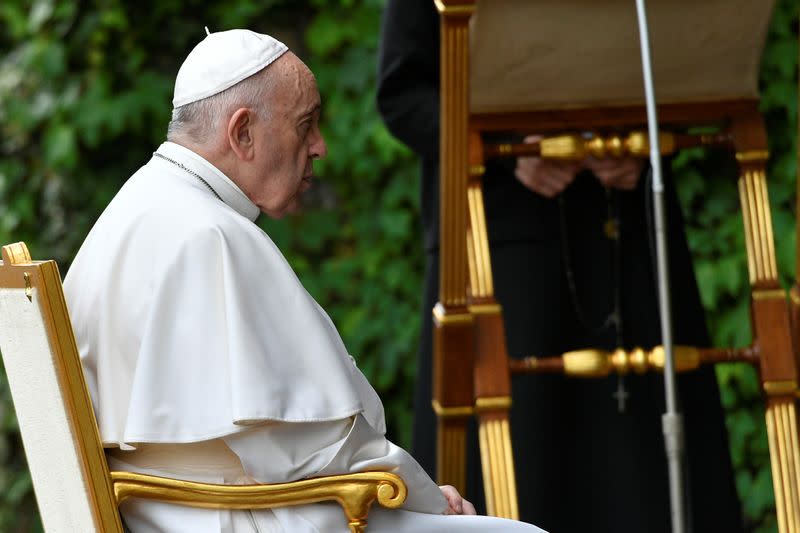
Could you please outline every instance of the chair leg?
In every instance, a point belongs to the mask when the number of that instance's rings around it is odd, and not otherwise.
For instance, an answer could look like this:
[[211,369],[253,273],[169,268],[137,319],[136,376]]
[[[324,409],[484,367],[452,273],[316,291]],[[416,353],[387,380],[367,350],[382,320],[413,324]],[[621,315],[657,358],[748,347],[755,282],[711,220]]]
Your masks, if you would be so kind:
[[798,491],[798,480],[800,480],[800,453],[798,453],[798,432],[794,399],[769,399],[766,414],[766,420],[770,453],[776,508],[780,532],[800,532],[800,495]]
[[738,140],[736,157],[740,168],[739,188],[750,281],[752,289],[752,317],[754,328],[754,344],[758,346],[760,359],[760,378],[766,401],[766,417],[779,533],[800,533],[800,450],[796,417],[797,369],[792,343],[789,310],[785,294],[778,279],[765,167],[768,156],[761,119],[755,114],[740,124],[733,124]]
[[473,341],[474,319],[465,307],[454,307],[448,308],[438,303],[434,310],[434,325],[433,408],[438,418],[437,451],[437,483],[453,486],[463,494],[466,488],[466,466],[465,453],[467,420],[473,415]]
[[479,414],[479,432],[481,459],[487,508],[487,514],[504,518],[515,519],[519,518],[513,457],[508,416],[508,411],[498,410]]
[[440,418],[438,425],[437,460],[437,478],[440,484],[452,485],[463,495],[466,489],[466,459],[465,455],[466,443],[466,427],[467,417],[457,417],[455,418]]

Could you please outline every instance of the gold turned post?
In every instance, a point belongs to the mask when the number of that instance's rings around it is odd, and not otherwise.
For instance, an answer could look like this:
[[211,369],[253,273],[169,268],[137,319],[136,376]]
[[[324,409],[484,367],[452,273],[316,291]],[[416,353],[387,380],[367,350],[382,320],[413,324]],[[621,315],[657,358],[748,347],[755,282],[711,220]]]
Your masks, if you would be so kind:
[[440,252],[439,299],[434,309],[433,404],[438,419],[437,450],[437,479],[440,484],[451,484],[463,493],[465,489],[466,469],[465,455],[466,423],[472,412],[473,385],[472,380],[473,335],[474,321],[467,308],[466,294],[468,273],[466,244],[467,224],[467,189],[468,165],[467,142],[469,62],[468,50],[469,20],[474,8],[474,0],[434,0],[440,15],[441,67],[440,132]]
[[788,302],[778,280],[771,215],[767,189],[766,166],[768,157],[765,130],[760,116],[754,108],[751,113],[735,120],[731,126],[739,169],[738,183],[744,230],[749,277],[752,293],[751,302],[754,342],[759,348],[760,377],[766,402],[766,419],[779,533],[800,532],[800,450],[798,440],[795,401],[797,390],[797,369],[792,344]]
[[[519,519],[516,484],[509,418],[511,403],[511,384],[502,310],[495,298],[482,188],[482,174],[471,170],[467,193],[469,213],[467,240],[469,279],[468,303],[469,309],[475,320],[475,362],[474,366],[475,408],[478,419],[479,443],[487,513],[494,516],[513,519]],[[471,169],[483,168],[483,145],[478,132],[471,132],[469,140],[469,160]]]
[[[596,349],[587,349],[571,351],[558,356],[540,358],[533,356],[520,359],[512,359],[510,365],[512,374],[537,374],[558,373],[573,377],[582,377],[586,378],[605,377],[611,374],[625,375],[632,372],[640,374],[652,371],[664,371],[664,351],[662,346],[657,346],[649,350],[635,348],[631,350],[618,349],[612,352]],[[728,348],[699,348],[687,346],[675,346],[674,351],[676,371],[683,372],[697,369],[700,365],[722,362],[744,362],[754,364],[758,362],[758,347],[750,347],[738,349]]]
[[[647,132],[633,131],[626,134],[596,135],[588,139],[576,133],[545,137],[538,142],[532,143],[504,143],[487,145],[485,149],[487,158],[518,156],[538,156],[546,159],[569,160],[581,160],[589,156],[597,158],[648,157],[650,148]],[[670,155],[681,149],[695,147],[730,147],[731,137],[727,133],[713,134],[685,134],[670,132],[659,132],[659,147],[662,155]]]

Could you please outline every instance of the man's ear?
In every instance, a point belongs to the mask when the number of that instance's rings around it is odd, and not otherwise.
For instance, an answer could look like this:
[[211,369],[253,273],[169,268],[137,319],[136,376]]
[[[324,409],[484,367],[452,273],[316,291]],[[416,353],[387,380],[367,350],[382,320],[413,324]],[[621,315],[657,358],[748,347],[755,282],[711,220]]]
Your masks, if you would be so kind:
[[254,155],[254,118],[252,110],[245,108],[240,108],[235,111],[228,122],[227,135],[227,141],[234,153],[241,159],[249,161]]

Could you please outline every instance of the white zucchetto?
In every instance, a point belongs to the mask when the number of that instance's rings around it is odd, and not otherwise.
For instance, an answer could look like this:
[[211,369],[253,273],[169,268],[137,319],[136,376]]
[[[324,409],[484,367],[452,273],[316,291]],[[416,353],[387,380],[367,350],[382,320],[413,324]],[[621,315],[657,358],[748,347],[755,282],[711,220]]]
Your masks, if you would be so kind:
[[183,63],[176,77],[173,102],[175,108],[215,95],[229,88],[266,67],[287,51],[288,46],[268,35],[256,33],[249,30],[235,29],[226,31],[211,33],[192,50]]

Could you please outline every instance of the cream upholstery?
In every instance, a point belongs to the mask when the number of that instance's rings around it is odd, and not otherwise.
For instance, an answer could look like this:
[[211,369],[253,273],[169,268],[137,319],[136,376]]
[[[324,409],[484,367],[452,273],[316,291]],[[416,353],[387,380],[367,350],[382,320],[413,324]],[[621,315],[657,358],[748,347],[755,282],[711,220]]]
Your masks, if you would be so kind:
[[[635,2],[628,0],[479,0],[471,21],[471,111],[477,113],[633,104],[643,103],[644,95]],[[758,69],[773,0],[649,0],[647,4],[650,29],[656,96],[664,103],[734,99],[757,97]]]
[[26,297],[24,288],[14,289],[0,288],[0,348],[12,395],[44,527],[49,532],[86,532],[95,530],[86,482],[76,448],[68,445],[76,439],[65,408],[67,403],[60,389],[41,309],[38,289],[33,288],[32,302]]

